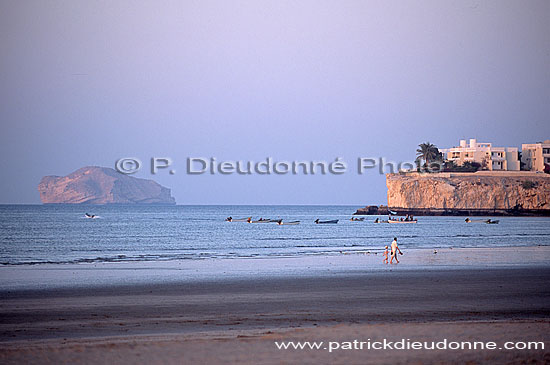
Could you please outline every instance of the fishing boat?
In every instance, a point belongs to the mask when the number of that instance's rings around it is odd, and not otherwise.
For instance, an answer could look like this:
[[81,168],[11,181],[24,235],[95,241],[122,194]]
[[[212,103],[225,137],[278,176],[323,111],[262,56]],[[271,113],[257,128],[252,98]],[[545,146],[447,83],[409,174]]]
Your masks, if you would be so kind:
[[466,218],[465,221],[467,223],[486,223],[487,221],[488,220],[482,219],[474,219]]
[[283,222],[283,220],[281,219],[277,221],[277,224],[280,225],[296,225],[300,224],[300,221],[297,221]]
[[339,220],[333,220],[321,221],[318,219],[317,218],[314,222],[314,223],[319,224],[337,224]]
[[251,220],[251,218],[250,218],[246,221],[249,223],[268,223],[273,221],[270,219],[265,219],[261,218],[258,220],[254,220],[256,221]]
[[229,217],[225,219],[225,221],[230,222],[247,222],[250,218],[251,220],[251,217],[241,218],[236,219],[231,217]]
[[404,221],[398,220],[389,220],[388,223],[397,223],[401,224],[414,223],[412,224],[417,223],[417,222],[416,218],[415,220],[408,220],[410,221],[402,220]]
[[499,222],[499,220],[483,219],[474,219],[466,218],[465,221],[467,223],[479,223],[494,224],[498,224]]
[[355,218],[353,217],[349,219],[351,220],[349,221],[355,221],[355,222],[359,221],[363,221],[366,219],[363,217],[359,218]]

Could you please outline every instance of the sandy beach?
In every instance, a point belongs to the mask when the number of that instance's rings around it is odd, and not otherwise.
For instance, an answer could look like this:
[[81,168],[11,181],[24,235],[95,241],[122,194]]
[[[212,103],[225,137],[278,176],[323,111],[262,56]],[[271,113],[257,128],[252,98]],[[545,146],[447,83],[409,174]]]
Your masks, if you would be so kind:
[[[159,273],[181,263],[158,265],[131,264],[126,273],[123,264],[113,264],[110,269],[94,270],[84,266],[64,268],[66,274],[77,277],[70,285],[52,285],[48,276],[59,277],[59,267],[2,267],[2,299],[0,307],[0,360],[4,363],[114,363],[364,363],[367,358],[380,363],[418,362],[443,362],[450,357],[463,361],[531,362],[544,363],[549,361],[550,297],[548,249],[540,247],[504,249],[489,259],[469,261],[464,257],[487,257],[478,253],[485,251],[454,250],[455,261],[426,264],[426,260],[451,254],[409,250],[402,258],[402,264],[360,269],[360,264],[380,262],[380,255],[359,254],[297,259],[272,259],[269,266],[260,260],[249,260],[225,276],[218,273],[236,262],[224,261],[217,266],[207,260],[193,264],[203,269],[197,279],[176,279],[166,272],[164,282]],[[419,341],[461,340],[505,342],[510,341],[543,341],[546,350],[431,350],[379,350],[375,351],[355,350],[279,350],[273,341],[346,341],[403,338]],[[15,278],[23,270],[27,270],[27,278],[36,276],[36,286],[15,285]],[[518,262],[533,250],[540,261],[530,267]],[[139,277],[148,277],[147,270],[152,272],[149,283],[133,281],[129,273],[139,271]],[[81,285],[78,276],[80,270],[82,282],[99,273],[97,284]],[[108,286],[100,279],[106,272],[119,280]],[[256,276],[254,269],[265,274]]]
[[0,365],[45,364],[66,365],[367,364],[549,364],[550,359],[550,0],[461,0],[244,1],[220,0],[120,1],[0,0],[0,152]]

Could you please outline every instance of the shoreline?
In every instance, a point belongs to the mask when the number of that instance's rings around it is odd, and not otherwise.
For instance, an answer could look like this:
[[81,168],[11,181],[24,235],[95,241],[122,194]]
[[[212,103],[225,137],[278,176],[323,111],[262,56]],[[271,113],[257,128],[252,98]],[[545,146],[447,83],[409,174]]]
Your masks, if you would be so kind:
[[[476,362],[491,360],[496,363],[522,362],[544,363],[550,360],[550,248],[546,246],[444,249],[409,249],[404,251],[400,264],[383,265],[381,254],[350,254],[260,259],[213,259],[170,262],[138,262],[0,267],[0,362],[7,364],[32,363],[182,363],[229,363],[258,364],[287,363],[345,364],[364,363],[366,358],[375,363],[404,363],[408,362],[441,363],[453,355],[453,361]],[[418,351],[390,350],[371,351],[277,350],[273,341],[347,341],[373,339],[398,340],[402,338],[431,341],[443,339],[473,341],[544,341],[547,350],[485,351]]]
[[215,281],[242,280],[262,278],[292,278],[317,277],[321,278],[369,273],[381,273],[394,271],[439,270],[463,270],[501,268],[517,268],[546,267],[550,266],[550,246],[527,246],[480,248],[442,248],[438,249],[408,248],[401,247],[405,255],[399,256],[400,264],[382,264],[383,256],[380,251],[348,250],[332,255],[309,255],[286,257],[214,258],[195,260],[108,262],[69,264],[11,265],[0,266],[0,293],[19,291],[48,290],[110,286],[118,286]]

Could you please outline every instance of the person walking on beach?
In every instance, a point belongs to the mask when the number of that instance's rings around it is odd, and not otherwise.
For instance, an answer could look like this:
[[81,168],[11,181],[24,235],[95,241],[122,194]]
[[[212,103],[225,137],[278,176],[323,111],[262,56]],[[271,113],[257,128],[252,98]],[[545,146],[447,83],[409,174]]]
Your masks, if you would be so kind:
[[383,263],[388,264],[388,255],[389,251],[388,250],[388,246],[385,246],[384,254],[383,252],[384,258]]
[[391,244],[391,255],[390,264],[392,264],[395,257],[396,263],[399,263],[399,261],[397,257],[397,253],[402,254],[402,253],[398,246],[396,237],[394,237],[394,239]]

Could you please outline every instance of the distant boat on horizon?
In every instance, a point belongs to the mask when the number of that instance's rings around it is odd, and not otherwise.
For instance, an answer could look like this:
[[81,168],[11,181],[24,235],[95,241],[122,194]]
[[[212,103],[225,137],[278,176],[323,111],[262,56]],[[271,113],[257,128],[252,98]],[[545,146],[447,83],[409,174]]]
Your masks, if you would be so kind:
[[280,225],[296,225],[300,224],[300,221],[297,221],[283,222],[283,220],[281,219],[277,221],[277,224]]
[[247,221],[249,223],[269,223],[274,221],[271,219],[267,219],[261,218],[258,220],[252,221],[250,217]]
[[314,223],[319,224],[337,224],[339,220],[338,219],[334,220],[321,221],[318,219],[317,218],[314,222]]
[[248,217],[235,219],[230,216],[231,217],[226,218],[225,221],[230,222],[247,222],[252,217]]
[[499,224],[499,220],[483,219],[475,219],[473,220],[469,218],[466,218],[465,221],[467,223],[478,223],[495,224]]

